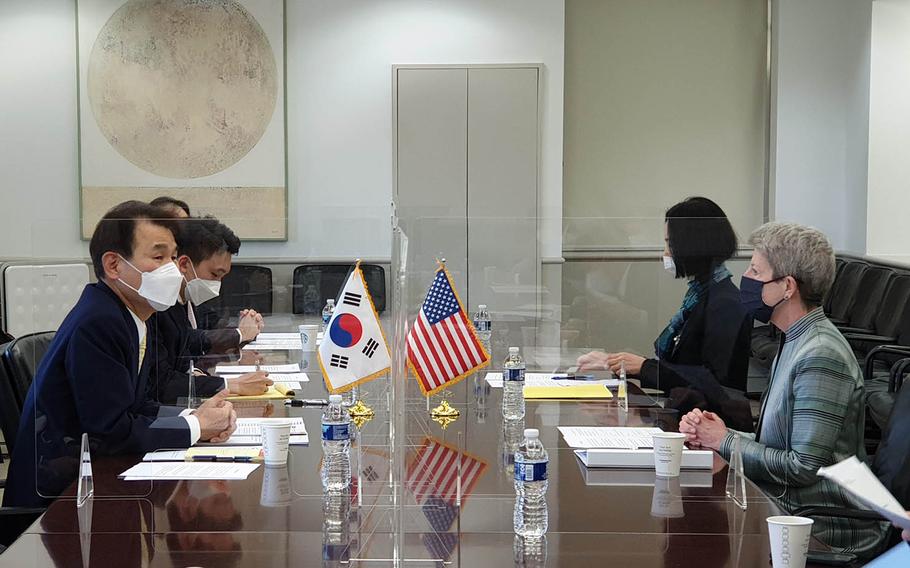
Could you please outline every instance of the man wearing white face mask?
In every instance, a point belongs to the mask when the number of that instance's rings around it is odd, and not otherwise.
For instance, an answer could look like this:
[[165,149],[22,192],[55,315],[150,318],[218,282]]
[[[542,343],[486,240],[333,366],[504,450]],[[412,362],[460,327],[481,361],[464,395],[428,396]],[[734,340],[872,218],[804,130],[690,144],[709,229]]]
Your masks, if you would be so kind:
[[158,404],[147,397],[146,388],[151,361],[146,355],[148,328],[145,321],[158,310],[168,309],[178,298],[182,277],[174,263],[176,226],[166,212],[138,201],[128,201],[109,210],[96,227],[89,248],[98,282],[87,285],[76,305],[63,321],[38,368],[24,404],[18,436],[4,494],[4,505],[42,506],[76,480],[79,469],[79,451],[82,434],[87,432],[94,458],[106,455],[140,456],[145,452],[165,448],[185,448],[200,440],[223,441],[235,430],[236,414],[222,392],[192,412]]
[[[188,396],[188,377],[191,361],[197,368],[209,366],[203,364],[203,359],[211,359],[212,354],[236,352],[243,343],[254,338],[260,328],[252,316],[241,317],[240,328],[208,330],[197,329],[195,307],[216,298],[220,290],[221,280],[231,269],[231,255],[238,253],[240,241],[229,228],[212,217],[183,219],[178,243],[180,254],[177,259],[178,273],[182,284],[176,305],[164,312],[156,314],[150,319],[150,333],[149,352],[156,362],[149,381],[149,395],[163,404],[173,404],[181,397]],[[266,372],[258,371],[227,380],[193,369],[196,396],[206,397],[226,388],[234,395],[261,395],[272,383]]]

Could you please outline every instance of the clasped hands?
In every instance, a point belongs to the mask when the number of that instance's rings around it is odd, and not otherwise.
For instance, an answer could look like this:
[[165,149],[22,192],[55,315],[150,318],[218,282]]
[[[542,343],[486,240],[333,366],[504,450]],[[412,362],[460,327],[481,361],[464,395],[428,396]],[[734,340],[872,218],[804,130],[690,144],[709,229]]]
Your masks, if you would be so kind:
[[726,426],[722,419],[713,412],[705,411],[696,408],[682,417],[679,427],[679,431],[687,436],[687,442],[690,447],[707,449],[718,450],[728,431]]
[[191,413],[199,420],[201,433],[200,440],[218,443],[226,441],[235,430],[237,417],[232,404],[227,399],[229,392],[226,388],[210,398]]

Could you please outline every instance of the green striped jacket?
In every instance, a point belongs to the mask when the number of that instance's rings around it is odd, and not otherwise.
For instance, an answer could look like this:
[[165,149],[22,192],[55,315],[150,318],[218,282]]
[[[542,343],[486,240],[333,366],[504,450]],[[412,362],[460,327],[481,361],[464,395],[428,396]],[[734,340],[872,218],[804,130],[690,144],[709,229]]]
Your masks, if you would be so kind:
[[[817,308],[793,324],[785,334],[771,370],[771,381],[763,399],[756,435],[729,430],[718,452],[729,461],[735,435],[740,436],[744,474],[787,511],[810,505],[822,506],[855,507],[854,502],[834,483],[816,475],[819,467],[831,465],[855,454],[860,461],[866,458],[864,447],[864,389],[861,369],[851,348],[839,331],[826,317],[821,308]],[[886,531],[881,523],[833,518],[817,518],[812,533],[828,545],[866,557],[879,551]]]

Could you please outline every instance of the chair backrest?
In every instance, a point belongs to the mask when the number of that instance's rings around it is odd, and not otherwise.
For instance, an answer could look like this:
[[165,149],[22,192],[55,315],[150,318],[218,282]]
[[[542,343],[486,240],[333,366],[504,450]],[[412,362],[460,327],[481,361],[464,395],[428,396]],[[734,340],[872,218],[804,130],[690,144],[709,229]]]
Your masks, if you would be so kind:
[[857,290],[857,296],[850,310],[849,319],[849,326],[868,329],[872,327],[880,305],[887,292],[890,283],[895,274],[895,270],[885,267],[871,266],[862,273]]
[[21,416],[21,407],[12,386],[11,379],[3,360],[3,356],[10,343],[5,343],[0,346],[0,426],[8,453],[12,455],[18,431],[19,423]]
[[845,265],[846,265],[848,261],[839,257],[835,257],[835,279],[831,290],[825,299],[823,306],[824,312],[829,315],[830,311],[830,307],[832,299],[834,287],[837,286],[837,282]]
[[[308,264],[296,267],[293,274],[292,295],[292,310],[294,314],[316,315],[321,313],[327,299],[336,299],[352,267],[348,264]],[[386,306],[386,292],[384,268],[378,265],[368,264],[360,265],[377,313],[382,313]]]
[[910,388],[901,388],[898,392],[888,423],[882,434],[882,438],[873,462],[872,469],[884,486],[890,490],[905,509],[910,509]]
[[223,317],[228,318],[235,316],[240,310],[250,308],[264,315],[271,315],[273,303],[272,272],[270,268],[253,265],[233,264],[231,270],[222,281],[220,294],[218,298],[207,303]]
[[10,343],[2,355],[2,359],[10,379],[10,383],[19,405],[20,411],[24,403],[27,393],[42,359],[47,351],[54,337],[55,332],[42,332],[21,336]]
[[852,261],[845,264],[839,275],[836,279],[829,294],[831,298],[827,315],[832,318],[847,321],[852,307],[855,300],[862,275],[869,267],[868,263]]
[[910,301],[910,275],[906,274],[896,273],[892,279],[888,289],[879,305],[873,325],[876,334],[886,336],[894,336],[898,335],[901,319]]

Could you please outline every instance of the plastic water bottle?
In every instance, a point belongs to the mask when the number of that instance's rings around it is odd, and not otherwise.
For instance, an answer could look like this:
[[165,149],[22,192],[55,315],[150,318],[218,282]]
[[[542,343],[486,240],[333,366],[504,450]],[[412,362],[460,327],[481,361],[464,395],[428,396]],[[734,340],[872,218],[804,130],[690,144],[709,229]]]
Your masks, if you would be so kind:
[[348,390],[341,393],[343,407],[349,407],[354,405],[357,399],[358,393],[357,394],[358,387],[354,387]]
[[322,331],[325,332],[327,328],[333,314],[335,307],[335,303],[334,299],[329,298],[327,301],[325,306],[322,311]]
[[547,541],[546,536],[534,538],[526,538],[516,535],[513,542],[514,564],[515,568],[544,568],[547,564]]
[[515,456],[519,449],[523,439],[525,427],[525,421],[522,419],[518,420],[504,420],[502,425],[503,435],[503,439],[501,453],[501,465],[503,473],[509,478],[514,478],[515,465]]
[[516,500],[514,514],[514,532],[525,539],[541,538],[548,530],[548,515],[546,497],[548,485],[548,456],[539,439],[538,429],[525,429],[524,440],[515,455],[514,481],[516,494]]
[[326,491],[340,491],[349,486],[351,479],[350,439],[350,421],[347,411],[341,406],[341,395],[334,394],[329,396],[329,403],[322,418],[322,432],[323,466],[321,474],[323,486]]
[[519,353],[519,347],[509,347],[509,355],[504,362],[502,371],[503,379],[502,408],[502,415],[505,420],[518,420],[524,418],[525,414],[524,386],[525,378],[525,364]]
[[338,492],[330,492],[323,495],[323,511],[324,515],[323,530],[323,567],[339,567],[348,565],[350,554],[350,530],[349,523],[351,508],[351,494],[346,490]]
[[475,313],[473,323],[479,339],[489,353],[491,345],[490,345],[492,334],[492,325],[490,315],[485,304],[478,304],[478,311]]

